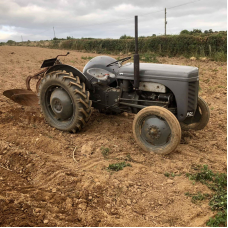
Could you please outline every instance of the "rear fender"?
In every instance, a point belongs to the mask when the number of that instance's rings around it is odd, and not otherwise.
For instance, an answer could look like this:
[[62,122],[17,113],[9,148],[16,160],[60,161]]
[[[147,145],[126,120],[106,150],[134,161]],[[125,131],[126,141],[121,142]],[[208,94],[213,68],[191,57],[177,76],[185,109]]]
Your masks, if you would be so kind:
[[91,84],[90,83],[84,74],[77,69],[69,65],[62,64],[60,65],[55,65],[47,70],[46,74],[47,74],[54,71],[58,71],[60,70],[65,71],[69,73],[72,72],[75,78],[77,75],[80,79],[80,81],[84,82],[86,86],[87,89],[90,89],[91,88]]

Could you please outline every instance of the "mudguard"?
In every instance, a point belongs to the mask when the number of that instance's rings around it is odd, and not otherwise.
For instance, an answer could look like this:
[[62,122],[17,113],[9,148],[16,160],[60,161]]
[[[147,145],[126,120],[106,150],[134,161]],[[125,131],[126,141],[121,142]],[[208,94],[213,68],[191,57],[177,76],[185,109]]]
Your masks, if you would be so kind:
[[50,73],[51,72],[56,71],[63,70],[69,73],[70,72],[72,72],[75,78],[77,76],[79,77],[81,81],[85,83],[87,89],[90,89],[91,87],[91,85],[86,76],[81,72],[77,69],[69,65],[62,64],[60,65],[55,65],[47,70],[46,74]]

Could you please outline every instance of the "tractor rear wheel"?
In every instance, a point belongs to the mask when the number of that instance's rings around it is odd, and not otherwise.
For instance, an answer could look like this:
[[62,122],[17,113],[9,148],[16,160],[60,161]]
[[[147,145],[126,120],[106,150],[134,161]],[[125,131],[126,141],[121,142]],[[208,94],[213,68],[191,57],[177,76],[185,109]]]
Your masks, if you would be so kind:
[[197,108],[196,112],[198,112],[197,118],[196,122],[192,123],[186,122],[188,121],[180,122],[181,129],[186,131],[191,129],[194,130],[202,130],[208,123],[210,116],[210,111],[208,106],[206,102],[205,102],[199,95],[197,104]]
[[151,106],[145,108],[138,112],[133,122],[133,131],[134,137],[136,141],[142,149],[149,152],[153,152],[157,154],[162,154],[160,155],[168,154],[175,150],[179,144],[181,139],[181,130],[180,125],[176,117],[168,110],[162,107],[156,106]]
[[91,107],[92,103],[89,99],[89,91],[86,91],[85,84],[81,82],[78,76],[75,78],[72,73],[68,73],[61,71],[54,71],[56,72],[51,72],[44,77],[40,83],[38,95],[41,108],[41,110],[47,122],[53,127],[63,131],[76,132],[82,129],[86,123],[89,119],[91,114]]

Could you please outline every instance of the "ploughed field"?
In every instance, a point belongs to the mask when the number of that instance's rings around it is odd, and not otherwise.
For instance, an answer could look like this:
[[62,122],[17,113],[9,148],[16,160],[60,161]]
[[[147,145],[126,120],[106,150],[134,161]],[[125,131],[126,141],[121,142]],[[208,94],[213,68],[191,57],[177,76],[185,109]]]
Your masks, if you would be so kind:
[[[2,95],[3,91],[12,88],[25,88],[25,79],[38,71],[44,59],[53,58],[59,54],[65,54],[67,51],[32,47],[20,47],[0,46],[0,53],[0,180],[0,226],[206,226],[206,221],[217,213],[210,210],[207,199],[194,204],[185,193],[212,193],[207,187],[198,182],[193,182],[186,177],[186,173],[191,173],[197,165],[206,165],[215,172],[221,172],[226,173],[227,161],[226,151],[227,139],[226,125],[227,117],[227,81],[227,63],[197,60],[193,61],[183,58],[159,58],[160,63],[197,66],[200,73],[200,94],[208,103],[211,113],[211,117],[208,125],[204,130],[183,132],[181,143],[173,153],[163,156],[148,153],[139,148],[134,140],[132,132],[132,124],[135,114],[106,115],[94,110],[89,122],[81,132],[76,134],[71,134],[54,129],[47,124],[38,108],[20,106]],[[71,65],[82,71],[84,66],[88,60],[98,54],[72,51],[68,57],[60,57],[63,63]],[[111,164],[124,162],[129,165],[118,171],[110,171],[106,168]]]

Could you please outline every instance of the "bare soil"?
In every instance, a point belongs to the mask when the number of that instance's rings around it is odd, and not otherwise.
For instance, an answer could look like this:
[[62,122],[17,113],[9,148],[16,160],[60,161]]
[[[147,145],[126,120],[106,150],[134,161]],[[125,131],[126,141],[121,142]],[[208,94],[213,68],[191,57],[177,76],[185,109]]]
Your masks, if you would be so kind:
[[[217,212],[210,211],[207,200],[195,204],[191,202],[191,198],[186,196],[186,192],[195,193],[200,192],[211,193],[207,187],[199,183],[193,183],[184,175],[188,172],[192,172],[193,166],[206,164],[215,172],[227,172],[227,166],[227,81],[227,63],[197,60],[193,61],[183,58],[159,58],[160,63],[199,66],[200,78],[200,94],[207,102],[211,111],[210,121],[204,130],[183,132],[181,143],[173,153],[163,156],[147,153],[140,149],[133,138],[132,130],[133,114],[123,114],[114,116],[102,114],[94,110],[90,120],[86,127],[79,134],[71,134],[54,129],[46,123],[38,108],[20,106],[2,95],[3,91],[12,88],[25,88],[25,78],[37,72],[44,59],[52,58],[59,54],[65,54],[66,51],[31,47],[17,47],[1,46],[0,51],[0,176],[0,226],[206,226],[206,221]],[[88,60],[81,58],[97,56],[95,54],[72,51],[70,56],[60,58],[64,63],[75,66],[81,71]],[[117,172],[111,172],[106,169],[110,164],[124,161],[132,165]],[[110,154],[105,158],[102,154],[102,148],[109,148]],[[175,177],[166,177],[164,173],[174,173]]]

